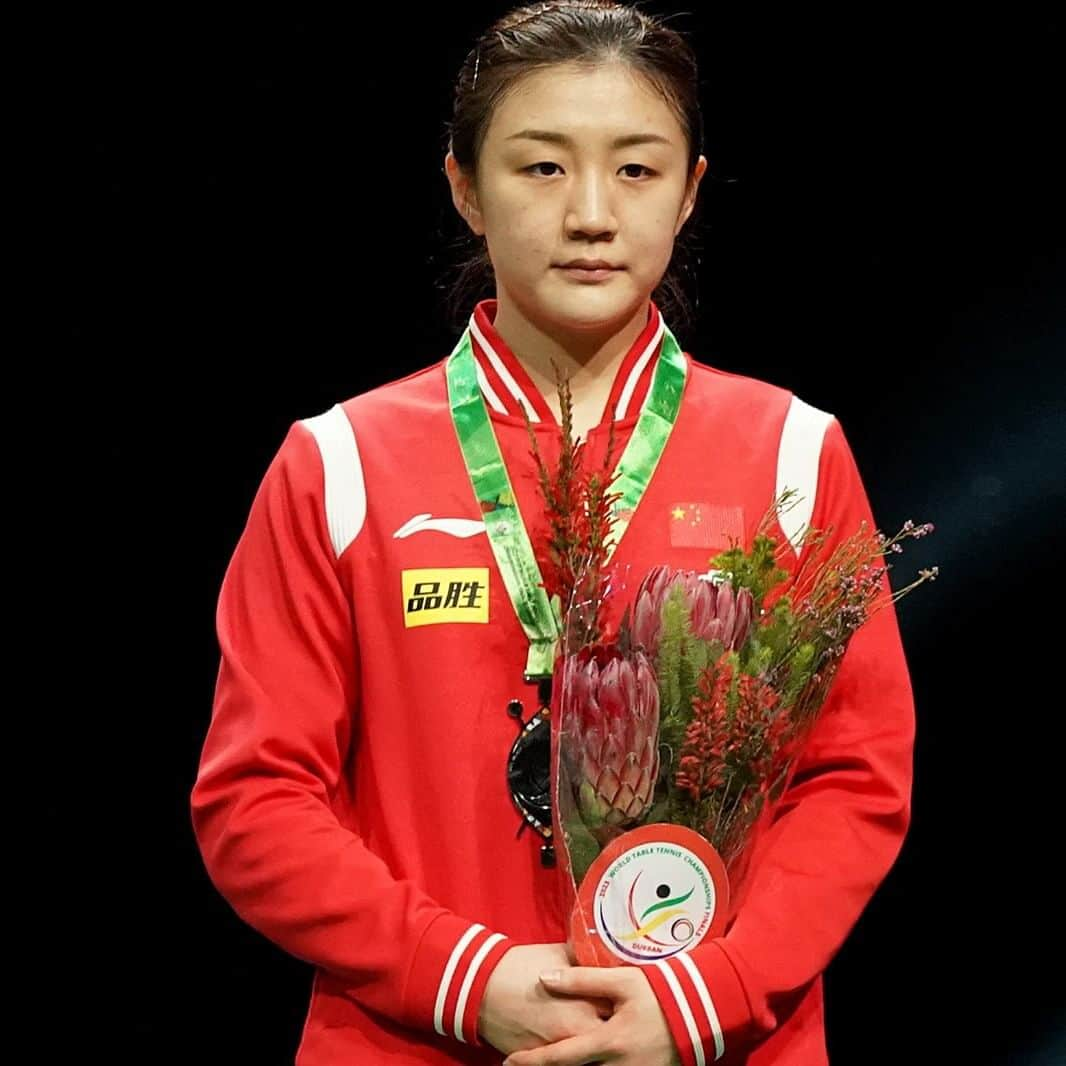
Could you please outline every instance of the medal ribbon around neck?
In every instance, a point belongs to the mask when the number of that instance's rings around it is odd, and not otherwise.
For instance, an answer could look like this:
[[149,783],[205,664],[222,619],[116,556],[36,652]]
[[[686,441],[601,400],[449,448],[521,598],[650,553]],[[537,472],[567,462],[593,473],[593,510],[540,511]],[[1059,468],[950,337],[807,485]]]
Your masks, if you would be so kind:
[[[552,676],[556,644],[563,631],[558,595],[549,601],[538,564],[518,506],[477,377],[477,367],[468,326],[445,364],[451,415],[466,466],[496,561],[518,618],[530,642],[526,668],[526,680]],[[615,469],[609,491],[620,493],[607,543],[607,559],[611,557],[643,495],[659,461],[677,417],[687,373],[686,359],[671,331],[664,326],[663,340],[653,379],[633,433]]]

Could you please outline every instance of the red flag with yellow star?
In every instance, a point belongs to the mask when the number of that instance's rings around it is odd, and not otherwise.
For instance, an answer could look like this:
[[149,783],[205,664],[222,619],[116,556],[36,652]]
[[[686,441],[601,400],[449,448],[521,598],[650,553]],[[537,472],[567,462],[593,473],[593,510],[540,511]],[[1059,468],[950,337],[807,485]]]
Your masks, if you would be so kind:
[[743,509],[738,506],[717,504],[701,501],[697,502],[681,502],[673,505],[670,512],[670,542],[672,547],[686,547],[724,550],[730,547],[730,536],[743,544],[744,528]]

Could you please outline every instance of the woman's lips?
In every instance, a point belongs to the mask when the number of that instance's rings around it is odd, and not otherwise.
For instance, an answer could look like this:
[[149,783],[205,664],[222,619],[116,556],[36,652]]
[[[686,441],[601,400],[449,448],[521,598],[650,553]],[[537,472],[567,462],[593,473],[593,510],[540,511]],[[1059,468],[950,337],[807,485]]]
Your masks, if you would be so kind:
[[565,275],[575,280],[583,282],[601,282],[620,272],[621,268],[599,268],[593,269],[581,267],[564,267],[557,268]]

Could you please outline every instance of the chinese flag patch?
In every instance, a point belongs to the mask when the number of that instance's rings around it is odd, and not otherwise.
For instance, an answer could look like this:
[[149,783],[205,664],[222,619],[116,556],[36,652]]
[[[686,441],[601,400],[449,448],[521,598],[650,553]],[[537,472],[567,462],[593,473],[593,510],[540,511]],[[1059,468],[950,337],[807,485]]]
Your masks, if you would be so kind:
[[670,543],[672,547],[711,548],[724,551],[730,547],[730,536],[743,545],[744,529],[743,509],[739,506],[722,505],[705,502],[681,502],[673,505],[670,512]]

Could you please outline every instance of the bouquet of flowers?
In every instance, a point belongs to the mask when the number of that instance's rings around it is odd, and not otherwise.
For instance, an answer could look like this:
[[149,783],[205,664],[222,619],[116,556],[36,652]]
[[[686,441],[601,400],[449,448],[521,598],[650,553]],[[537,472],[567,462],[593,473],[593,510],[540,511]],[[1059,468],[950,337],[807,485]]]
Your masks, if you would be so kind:
[[926,536],[934,527],[908,522],[891,538],[863,526],[829,552],[822,550],[830,532],[807,528],[800,544],[802,564],[793,574],[778,565],[780,547],[770,531],[772,517],[799,503],[795,490],[787,490],[769,506],[747,551],[731,537],[729,549],[712,557],[706,575],[656,566],[643,576],[615,626],[608,621],[608,603],[631,585],[609,565],[616,496],[609,491],[613,438],[602,470],[585,470],[581,444],[572,441],[569,389],[559,381],[564,436],[557,470],[548,471],[531,436],[548,523],[546,539],[536,546],[544,587],[561,612],[562,628],[552,683],[551,764],[553,831],[571,912],[570,942],[581,965],[644,963],[684,950],[724,931],[730,881],[760,814],[780,797],[811,726],[826,699],[851,636],[875,612],[937,576],[938,567],[920,571],[919,579],[895,593],[886,592],[884,556],[902,551],[901,540]]

